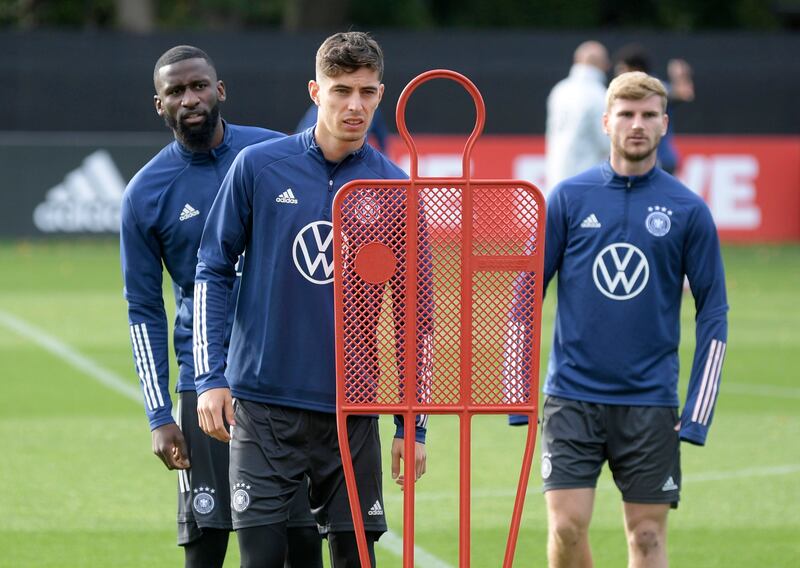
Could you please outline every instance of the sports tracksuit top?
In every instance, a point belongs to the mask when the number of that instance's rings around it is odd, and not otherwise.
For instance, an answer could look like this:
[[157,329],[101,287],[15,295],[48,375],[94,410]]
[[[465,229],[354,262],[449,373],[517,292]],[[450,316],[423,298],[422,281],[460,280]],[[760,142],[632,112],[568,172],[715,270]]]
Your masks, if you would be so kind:
[[[257,402],[329,413],[335,413],[335,364],[334,331],[332,202],[335,194],[342,185],[357,179],[408,179],[403,171],[367,144],[338,163],[327,162],[316,142],[313,127],[295,135],[250,146],[239,154],[227,175],[209,215],[198,254],[195,290],[195,367],[197,392],[229,386],[234,397]],[[235,278],[235,263],[240,254],[245,255],[226,368],[224,322],[231,308],[229,291]],[[422,442],[425,436],[424,418],[417,416],[416,440]],[[402,424],[395,418],[397,438],[403,435]]]
[[727,303],[723,267],[717,231],[709,210],[701,198],[657,166],[643,176],[619,176],[607,162],[559,184],[548,199],[544,287],[558,271],[558,295],[554,339],[543,391],[548,395],[602,404],[644,406],[678,407],[680,309],[685,275],[688,279],[696,305],[696,348],[681,421],[680,438],[703,446],[713,416],[727,340]]
[[[241,149],[251,144],[284,135],[270,130],[224,123],[224,138],[220,145],[207,152],[193,153],[175,141],[166,146],[136,174],[128,184],[122,200],[120,241],[122,271],[135,364],[142,386],[146,410],[151,429],[173,422],[169,392],[169,364],[167,318],[162,297],[162,261],[172,279],[176,306],[176,316],[174,324],[174,346],[179,366],[179,376],[175,387],[178,392],[195,390],[192,345],[193,296],[196,256],[205,221],[220,185],[232,162]],[[229,325],[221,344],[227,345]]]

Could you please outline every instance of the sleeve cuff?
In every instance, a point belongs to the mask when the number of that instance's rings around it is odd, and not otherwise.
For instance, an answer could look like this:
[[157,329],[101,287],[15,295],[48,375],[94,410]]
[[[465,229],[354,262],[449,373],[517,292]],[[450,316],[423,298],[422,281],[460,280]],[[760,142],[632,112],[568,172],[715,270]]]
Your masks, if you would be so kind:
[[[417,426],[415,429],[415,438],[416,442],[425,444],[426,438],[426,428]],[[403,439],[404,437],[404,428],[402,425],[396,424],[396,430],[394,438]]]
[[162,426],[167,424],[174,423],[175,421],[172,416],[170,411],[164,414],[160,413],[156,416],[151,417],[149,420],[150,426],[150,430],[152,431]]
[[509,415],[508,420],[510,426],[518,426],[527,425],[529,421],[528,416],[524,415]]
[[700,446],[704,446],[706,441],[707,433],[707,428],[704,427],[694,422],[690,422],[687,426],[682,425],[679,434],[680,440]]
[[230,388],[230,387],[226,379],[224,377],[220,379],[210,379],[206,380],[201,384],[196,383],[196,391],[198,396],[207,391],[218,388]]

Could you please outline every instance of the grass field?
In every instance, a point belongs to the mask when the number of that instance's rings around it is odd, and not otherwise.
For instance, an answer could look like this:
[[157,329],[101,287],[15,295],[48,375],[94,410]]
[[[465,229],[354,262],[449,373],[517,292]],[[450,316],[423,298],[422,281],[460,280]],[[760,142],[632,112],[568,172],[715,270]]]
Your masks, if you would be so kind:
[[[175,474],[167,472],[150,451],[150,437],[141,402],[134,397],[137,381],[130,356],[125,304],[122,296],[116,242],[0,243],[0,554],[0,567],[139,567],[182,566],[182,553],[175,545]],[[681,507],[670,516],[669,546],[673,567],[800,567],[800,301],[800,246],[729,247],[724,250],[731,308],[729,345],[714,425],[706,447],[683,446],[684,483]],[[482,417],[474,422],[473,564],[477,568],[500,566],[525,431],[507,427],[502,417]],[[428,448],[429,472],[418,485],[417,520],[418,567],[457,567],[457,424],[450,418],[431,419]],[[625,566],[620,498],[605,471],[598,493],[591,536],[597,567]],[[537,455],[514,566],[546,566],[544,504],[540,494]],[[393,484],[386,483],[386,509],[394,535],[384,538],[378,552],[381,567],[402,566],[394,547],[402,526],[402,496]],[[684,305],[682,377],[686,377],[693,350],[693,306],[689,297]],[[544,357],[548,353],[553,300],[547,303]],[[225,566],[239,566],[235,543]],[[122,378],[125,387],[116,390],[101,383]]]

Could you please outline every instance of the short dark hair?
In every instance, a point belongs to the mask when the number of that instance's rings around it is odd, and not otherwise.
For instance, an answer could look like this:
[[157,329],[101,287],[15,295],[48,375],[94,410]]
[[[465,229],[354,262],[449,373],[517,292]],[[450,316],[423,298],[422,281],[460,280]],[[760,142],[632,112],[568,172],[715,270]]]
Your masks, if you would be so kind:
[[623,62],[630,70],[637,71],[641,71],[645,73],[650,73],[650,56],[646,49],[641,44],[628,44],[618,49],[614,56],[615,63]]
[[154,83],[156,82],[159,70],[163,67],[169,65],[185,60],[199,58],[204,59],[211,68],[216,72],[215,66],[208,54],[201,49],[190,45],[179,45],[171,48],[162,54],[156,62],[153,75]]
[[336,33],[325,40],[317,51],[316,58],[316,71],[328,77],[338,77],[342,72],[350,73],[354,72],[360,68],[364,67],[378,72],[379,81],[383,76],[383,53],[377,42],[366,32],[349,31]]

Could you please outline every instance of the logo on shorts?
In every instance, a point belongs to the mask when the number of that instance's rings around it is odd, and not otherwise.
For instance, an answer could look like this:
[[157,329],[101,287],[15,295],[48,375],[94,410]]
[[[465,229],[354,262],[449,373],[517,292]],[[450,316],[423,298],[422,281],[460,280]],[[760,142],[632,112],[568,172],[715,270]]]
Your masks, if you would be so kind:
[[542,455],[541,468],[541,475],[543,479],[548,479],[552,472],[551,453],[546,453]]
[[236,483],[233,487],[232,499],[231,500],[232,506],[235,511],[240,513],[245,511],[250,506],[250,496],[248,491],[252,487],[243,482],[241,483]]
[[671,227],[671,220],[670,218],[673,212],[666,207],[656,206],[648,207],[648,211],[650,212],[645,221],[646,228],[651,234],[657,237],[661,237],[667,234]]
[[372,506],[368,512],[368,515],[373,516],[383,516],[384,512],[378,499],[376,501]]
[[674,481],[673,477],[669,475],[669,477],[662,487],[662,491],[664,492],[678,490],[678,486]]
[[196,512],[204,515],[209,513],[215,508],[215,500],[213,495],[216,491],[210,487],[201,487],[194,489],[193,507]]

